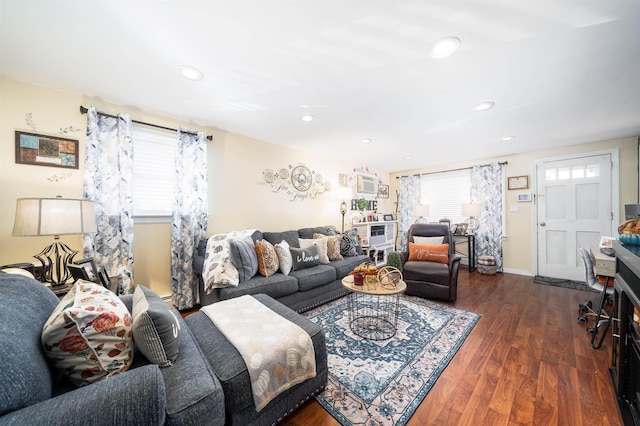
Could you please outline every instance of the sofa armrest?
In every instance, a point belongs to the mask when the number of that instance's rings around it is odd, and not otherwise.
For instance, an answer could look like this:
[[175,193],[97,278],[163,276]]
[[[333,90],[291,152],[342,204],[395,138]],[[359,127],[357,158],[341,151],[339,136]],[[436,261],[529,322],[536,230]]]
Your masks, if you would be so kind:
[[409,257],[409,252],[398,251],[397,253],[400,255],[402,265],[404,266],[404,264],[408,261]]
[[148,365],[125,372],[102,381],[79,388],[58,396],[7,414],[0,418],[0,424],[39,424],[72,426],[95,425],[134,425],[147,424],[162,425],[165,421],[165,388],[163,378],[158,365]]

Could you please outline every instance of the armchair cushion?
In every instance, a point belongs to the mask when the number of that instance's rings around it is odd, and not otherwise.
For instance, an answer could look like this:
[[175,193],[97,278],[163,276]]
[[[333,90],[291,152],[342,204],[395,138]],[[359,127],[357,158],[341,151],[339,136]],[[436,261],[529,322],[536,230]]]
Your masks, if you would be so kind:
[[409,261],[429,261],[443,263],[448,263],[449,259],[449,244],[431,245],[422,245],[414,243],[409,243]]

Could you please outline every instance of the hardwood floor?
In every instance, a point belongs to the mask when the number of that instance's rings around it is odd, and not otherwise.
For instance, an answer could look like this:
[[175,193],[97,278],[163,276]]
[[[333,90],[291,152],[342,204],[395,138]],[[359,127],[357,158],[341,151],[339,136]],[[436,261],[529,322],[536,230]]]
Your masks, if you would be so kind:
[[[608,370],[611,357],[611,328],[601,350],[591,349],[587,325],[578,322],[578,304],[587,299],[595,300],[598,294],[535,284],[532,277],[507,274],[488,276],[465,270],[460,271],[458,286],[458,299],[454,306],[483,314],[481,319],[410,420],[409,425],[622,425]],[[281,424],[287,425],[339,425],[313,398]]]

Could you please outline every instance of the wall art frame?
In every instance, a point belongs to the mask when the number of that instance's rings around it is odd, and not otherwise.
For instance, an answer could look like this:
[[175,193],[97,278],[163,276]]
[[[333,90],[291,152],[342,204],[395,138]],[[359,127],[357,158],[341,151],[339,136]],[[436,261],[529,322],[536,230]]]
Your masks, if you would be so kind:
[[525,189],[529,188],[529,182],[528,175],[523,175],[525,176],[517,176],[509,177],[507,178],[508,184],[508,190]]
[[79,144],[78,140],[22,131],[15,131],[15,163],[22,164],[77,169],[79,168]]
[[389,185],[382,184],[378,184],[378,195],[377,193],[378,198],[384,199],[388,199],[389,197]]

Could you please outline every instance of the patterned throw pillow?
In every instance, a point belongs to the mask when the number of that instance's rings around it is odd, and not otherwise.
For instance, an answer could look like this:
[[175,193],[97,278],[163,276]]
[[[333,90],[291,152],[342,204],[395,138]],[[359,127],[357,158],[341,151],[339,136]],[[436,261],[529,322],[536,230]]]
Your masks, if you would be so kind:
[[438,245],[442,244],[444,240],[444,236],[424,237],[417,236],[413,236],[414,243],[422,245]]
[[290,250],[290,247],[286,240],[282,240],[282,241],[274,246],[278,257],[279,263],[279,268],[281,272],[285,275],[289,275],[292,270],[293,266],[293,262]]
[[238,271],[239,283],[241,283],[250,279],[258,272],[258,262],[254,243],[250,236],[242,239],[230,239],[230,256],[231,262]]
[[78,280],[49,317],[42,330],[41,342],[45,352],[55,367],[79,387],[125,372],[131,365],[133,358],[133,345],[130,314],[127,308],[114,293],[100,285],[82,280]]
[[421,245],[413,243],[409,243],[409,261],[428,261],[444,263],[448,263],[449,259],[449,244],[433,245]]
[[357,229],[352,229],[344,232],[341,239],[340,246],[340,254],[347,257],[354,256],[358,253],[356,248],[357,244]]
[[255,246],[258,262],[258,270],[261,275],[268,277],[274,274],[279,269],[279,261],[275,250],[272,244],[265,240],[257,240]]
[[316,245],[320,263],[323,264],[329,264],[329,258],[327,252],[328,251],[327,246],[327,238],[320,238],[318,239],[299,239],[300,248],[307,248]]
[[134,292],[132,313],[133,319],[132,331],[135,345],[149,361],[162,367],[171,366],[179,354],[179,340],[180,324],[175,315],[158,295],[151,290],[141,285],[137,285]]
[[290,247],[290,251],[292,256],[293,262],[293,270],[295,271],[311,267],[320,264],[319,256],[318,251],[318,246],[314,244],[309,247],[304,249]]
[[256,230],[249,230],[233,231],[226,234],[216,234],[208,238],[202,275],[206,292],[211,293],[214,288],[221,288],[233,286],[237,286],[239,282],[239,275],[238,271],[232,263],[230,256],[230,239],[240,239],[251,236]]
[[323,238],[327,238],[327,254],[329,261],[339,260],[343,260],[343,256],[340,253],[340,246],[341,240],[340,242],[341,236],[326,236],[322,234],[317,233],[312,235],[314,239]]

